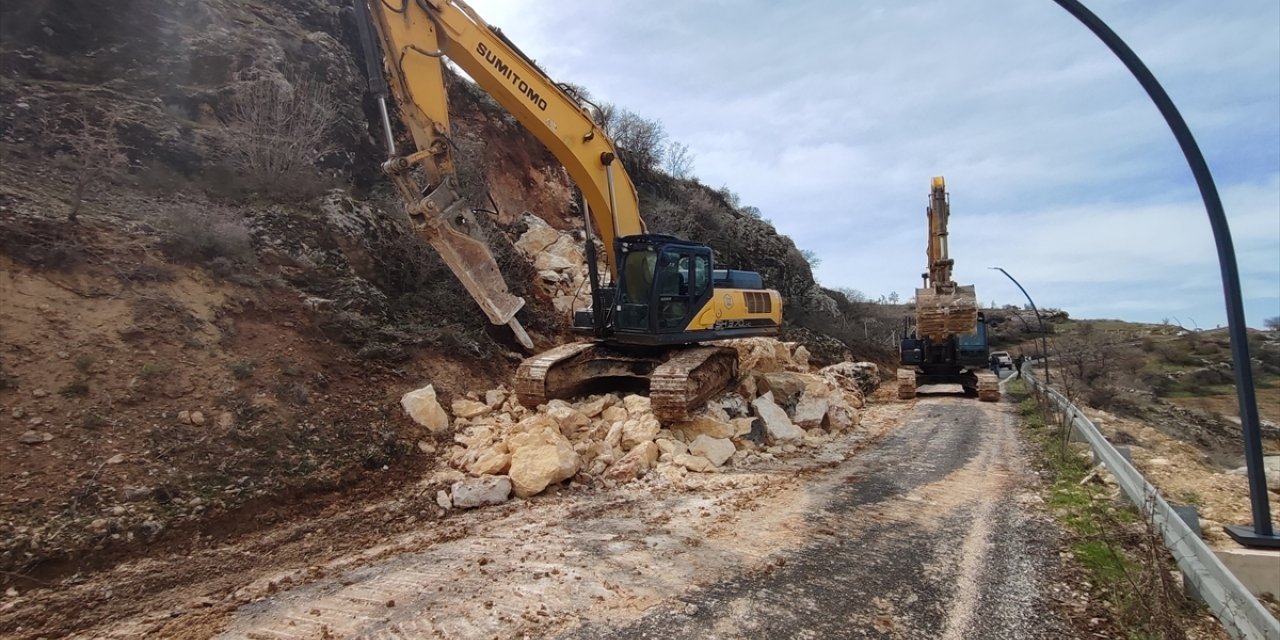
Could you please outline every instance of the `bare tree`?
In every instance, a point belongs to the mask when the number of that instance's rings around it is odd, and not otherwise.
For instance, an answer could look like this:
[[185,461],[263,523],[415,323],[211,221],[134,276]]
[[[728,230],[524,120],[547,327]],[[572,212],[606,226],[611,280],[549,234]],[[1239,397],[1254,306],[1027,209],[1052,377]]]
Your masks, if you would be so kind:
[[43,117],[40,122],[47,139],[54,142],[59,149],[58,162],[73,170],[73,184],[67,216],[69,222],[76,224],[83,207],[85,193],[89,186],[102,180],[115,171],[128,166],[127,147],[120,138],[118,128],[128,120],[120,111],[108,110],[100,113],[79,111]]
[[613,118],[612,133],[614,140],[634,164],[635,168],[645,171],[652,170],[663,155],[666,138],[664,127],[660,121],[646,119],[630,111],[623,109]]
[[1280,316],[1264,319],[1264,326],[1267,330],[1275,332],[1280,332]]
[[681,179],[688,178],[692,172],[694,156],[689,150],[687,145],[677,142],[673,142],[665,148],[664,168],[673,177]]
[[329,87],[309,76],[299,75],[291,77],[268,77],[244,83],[237,88],[225,120],[227,128],[226,144],[228,155],[235,168],[264,185],[286,186],[296,178],[313,175],[315,161],[335,148],[328,140],[327,134],[336,121],[338,113],[337,103]]

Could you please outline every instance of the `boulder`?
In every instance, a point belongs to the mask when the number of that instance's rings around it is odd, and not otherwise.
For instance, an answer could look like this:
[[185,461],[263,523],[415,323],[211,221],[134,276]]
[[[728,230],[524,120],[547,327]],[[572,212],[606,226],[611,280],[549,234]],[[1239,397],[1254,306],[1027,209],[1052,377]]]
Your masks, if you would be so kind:
[[506,392],[502,389],[492,389],[485,392],[485,403],[492,409],[497,409],[502,406],[507,396]]
[[406,413],[416,422],[435,434],[441,432],[449,428],[449,418],[444,409],[439,402],[432,384],[405,394],[401,399],[401,404]]
[[673,455],[673,463],[691,471],[700,472],[710,472],[715,471],[716,467],[711,461],[704,457],[687,453]]
[[557,424],[562,434],[568,437],[572,437],[580,431],[585,429],[591,425],[591,421],[589,417],[577,409],[564,403],[549,405],[546,412]]
[[538,494],[551,484],[557,483],[572,477],[580,469],[580,458],[569,441],[557,430],[543,428],[536,431],[516,434],[510,437],[507,444],[512,453],[509,474],[516,496],[527,497]]
[[736,447],[729,439],[712,437],[704,434],[697,437],[689,446],[689,453],[707,458],[714,466],[721,466],[735,453]]
[[829,380],[838,386],[847,390],[856,390],[861,394],[870,393],[879,387],[880,379],[878,366],[869,362],[849,362],[845,361],[831,365],[820,370],[818,374]]
[[624,427],[626,420],[625,419],[613,422],[606,434],[604,441],[606,448],[620,448],[622,440]]
[[604,410],[611,407],[620,401],[614,394],[607,394],[596,398],[592,399],[578,405],[577,409],[589,418],[594,418],[602,414]]
[[453,401],[451,406],[453,415],[456,418],[470,419],[476,417],[489,413],[491,411],[491,407],[485,403],[467,399],[459,399]]
[[599,417],[604,421],[610,423],[625,421],[629,418],[627,411],[624,407],[615,405],[604,408]]
[[468,478],[457,481],[451,486],[451,500],[453,506],[461,508],[473,508],[481,506],[500,504],[508,500],[513,488],[513,481],[508,476],[486,476],[478,478]]
[[476,456],[475,460],[466,466],[467,471],[476,475],[499,475],[504,474],[509,470],[511,463],[511,456],[505,443],[498,443],[493,446],[485,449]]
[[627,412],[629,417],[633,418],[652,413],[652,407],[650,398],[643,396],[632,394],[623,398],[623,404]]
[[539,271],[562,271],[572,269],[575,264],[564,258],[547,252],[543,252],[537,254],[534,260],[534,267]]
[[[749,401],[743,396],[733,392],[729,392],[724,394],[714,402],[730,418],[739,418],[748,416],[750,414]],[[755,398],[754,394],[750,397]]]
[[682,442],[675,440],[662,438],[654,441],[661,454],[667,454],[672,455],[688,453],[688,447]]
[[723,420],[704,415],[698,415],[688,421],[680,423],[674,428],[684,432],[686,439],[691,440],[701,435],[706,435],[715,438],[727,438],[735,435],[735,426],[729,422],[727,417]]
[[642,414],[637,418],[629,419],[623,423],[621,434],[621,445],[623,449],[628,451],[644,442],[654,440],[661,429],[661,425],[655,416],[651,414]]
[[526,255],[533,256],[540,254],[560,240],[562,236],[560,232],[550,226],[543,220],[531,214],[525,214],[520,221],[526,226],[526,230],[514,244]]
[[805,393],[797,404],[794,412],[793,421],[795,425],[805,429],[811,429],[821,427],[830,407],[830,401],[828,397],[813,395]]
[[760,377],[757,382],[759,389],[762,393],[772,393],[774,402],[780,405],[792,405],[799,397],[810,383],[809,375],[792,372],[776,372],[774,373],[767,373]]
[[810,366],[809,362],[811,355],[808,349],[802,345],[798,345],[792,353],[792,360],[797,370],[803,372],[807,372]]
[[436,501],[437,505],[446,510],[451,509],[453,505],[449,493],[444,490],[438,490],[436,496]]
[[793,424],[783,409],[775,403],[772,391],[757,398],[751,403],[757,415],[761,418],[770,441],[783,442],[803,438],[804,431]]
[[621,482],[629,481],[644,475],[655,464],[659,454],[659,447],[652,441],[648,441],[638,445],[626,454],[609,468],[605,473],[606,478]]
[[828,429],[833,432],[838,432],[846,430],[856,426],[859,422],[859,415],[856,409],[843,402],[838,403],[831,403],[828,408],[824,425]]

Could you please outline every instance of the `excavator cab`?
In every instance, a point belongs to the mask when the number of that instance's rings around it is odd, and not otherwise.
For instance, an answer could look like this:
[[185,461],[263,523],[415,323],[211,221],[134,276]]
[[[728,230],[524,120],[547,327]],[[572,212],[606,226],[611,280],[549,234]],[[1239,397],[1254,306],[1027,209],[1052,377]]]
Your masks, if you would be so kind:
[[[627,342],[628,333],[634,337],[684,332],[692,320],[692,316],[705,305],[712,292],[712,253],[710,247],[662,235],[647,234],[628,236],[617,240],[616,244],[619,261],[618,288],[614,302],[613,335],[621,342]],[[653,340],[640,340],[647,343]]]

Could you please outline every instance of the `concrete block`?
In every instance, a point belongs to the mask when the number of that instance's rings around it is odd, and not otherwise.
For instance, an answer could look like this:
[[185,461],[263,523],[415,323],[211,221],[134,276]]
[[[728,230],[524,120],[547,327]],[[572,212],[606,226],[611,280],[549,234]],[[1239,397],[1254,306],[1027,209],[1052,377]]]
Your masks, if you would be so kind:
[[[1130,447],[1126,446],[1112,446],[1121,456],[1121,457],[1132,465],[1133,463]],[[1093,452],[1093,466],[1104,463],[1096,451]]]
[[1256,595],[1260,596],[1267,594],[1273,597],[1280,597],[1280,550],[1240,549],[1214,549],[1215,554],[1246,588]]
[[[1202,538],[1203,536],[1199,521],[1198,508],[1193,505],[1170,505],[1173,510],[1191,530],[1195,536]],[[1183,579],[1184,593],[1191,601],[1204,604],[1205,600],[1193,583],[1192,581],[1186,579],[1186,575],[1183,573]]]

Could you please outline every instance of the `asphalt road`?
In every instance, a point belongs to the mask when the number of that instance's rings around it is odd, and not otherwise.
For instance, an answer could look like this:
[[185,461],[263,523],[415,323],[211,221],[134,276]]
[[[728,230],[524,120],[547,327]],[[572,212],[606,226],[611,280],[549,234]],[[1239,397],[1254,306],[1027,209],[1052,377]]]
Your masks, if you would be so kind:
[[562,636],[566,638],[1062,638],[1076,635],[1054,611],[1048,596],[1054,589],[1054,524],[1041,513],[1009,406],[984,404],[965,398],[935,397],[919,400],[901,428],[880,443],[838,468],[837,476],[816,488],[830,493],[807,518],[817,535],[765,569],[745,572],[675,598],[626,625],[590,624]]

